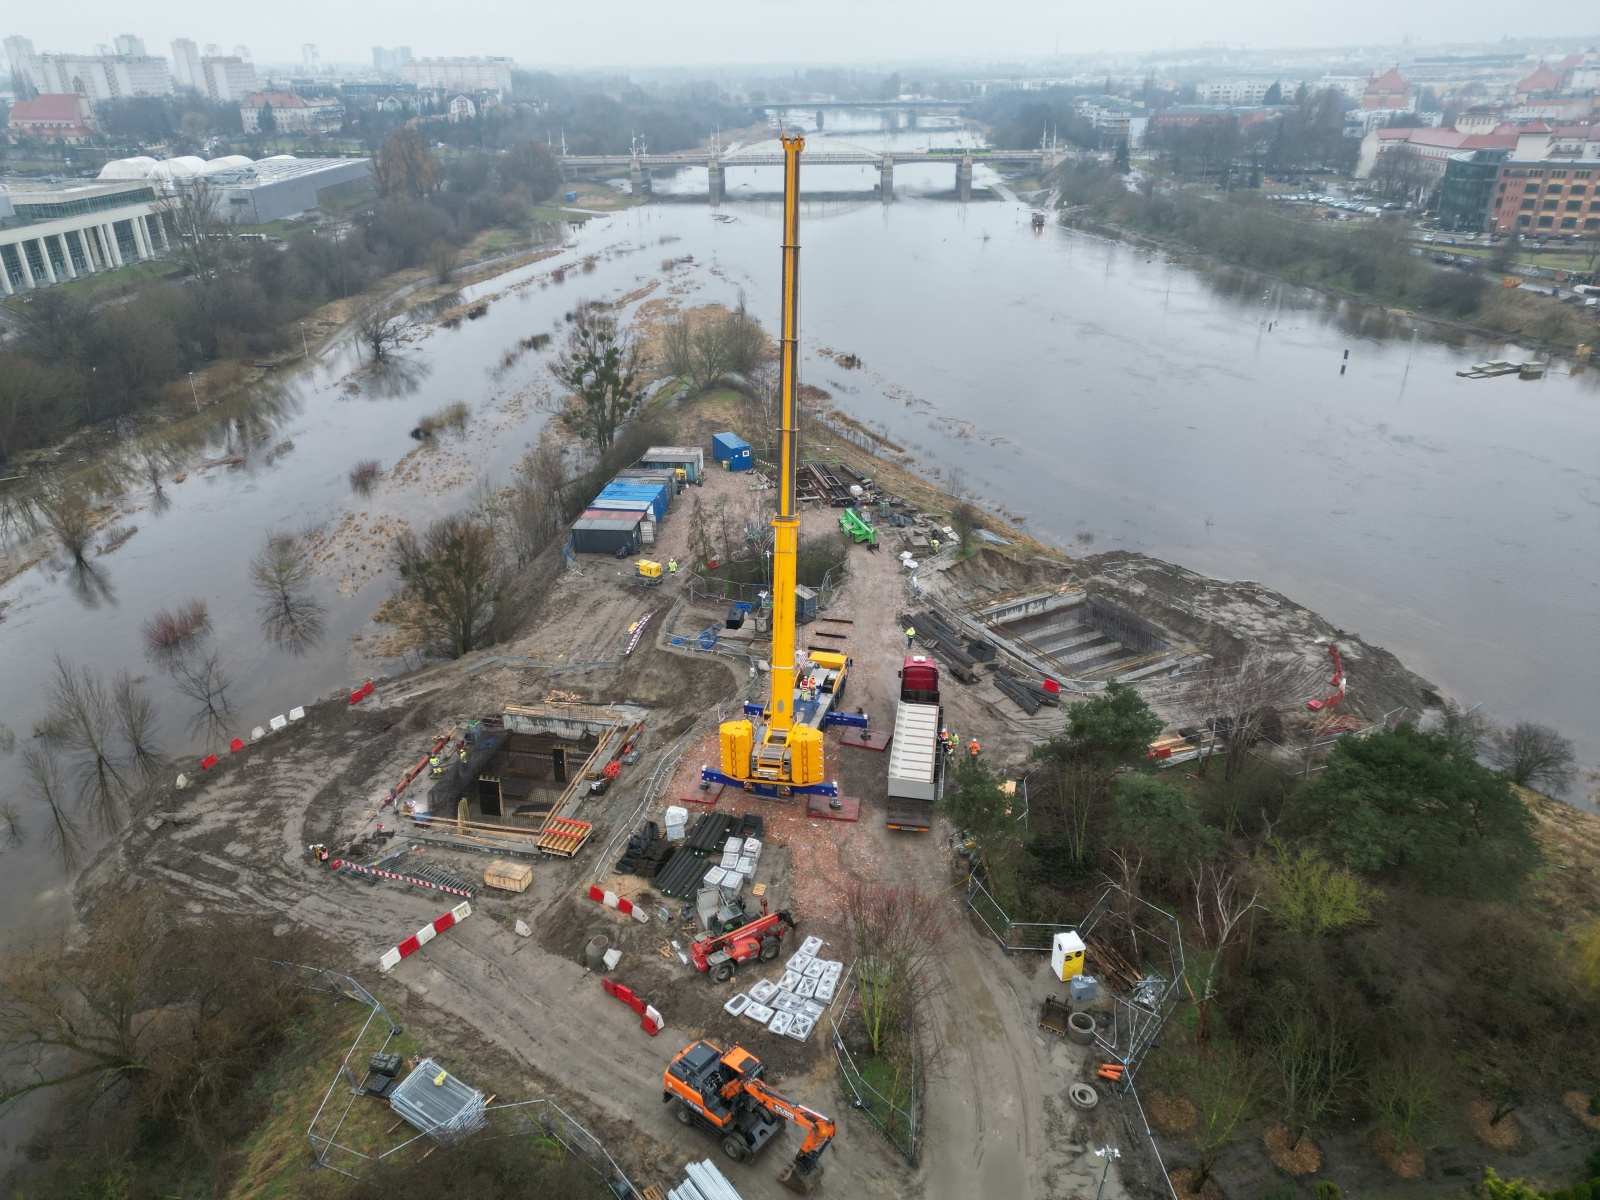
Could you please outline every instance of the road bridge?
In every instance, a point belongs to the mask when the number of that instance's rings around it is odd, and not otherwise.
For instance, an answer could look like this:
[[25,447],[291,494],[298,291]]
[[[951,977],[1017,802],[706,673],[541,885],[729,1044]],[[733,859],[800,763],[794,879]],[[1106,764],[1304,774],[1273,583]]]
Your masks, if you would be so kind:
[[[963,150],[934,150],[921,153],[885,153],[858,148],[812,149],[808,147],[801,158],[807,166],[844,165],[878,166],[880,174],[880,191],[884,203],[891,202],[895,164],[949,163],[955,167],[957,199],[970,200],[973,168],[975,161],[1035,167],[1041,174],[1065,159],[1065,154],[1051,149],[1015,150],[983,149]],[[628,169],[634,194],[649,193],[652,170],[666,171],[703,166],[708,169],[708,199],[717,204],[725,197],[725,172],[734,167],[781,166],[784,159],[779,151],[751,150],[725,154],[703,151],[660,154],[566,155],[559,160],[564,171]]]

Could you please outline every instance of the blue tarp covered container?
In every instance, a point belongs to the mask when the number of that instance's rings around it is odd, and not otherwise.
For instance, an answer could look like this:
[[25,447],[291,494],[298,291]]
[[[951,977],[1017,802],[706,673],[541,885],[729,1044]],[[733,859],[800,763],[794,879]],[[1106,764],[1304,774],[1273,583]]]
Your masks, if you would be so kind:
[[737,471],[749,470],[752,465],[751,448],[747,442],[731,431],[714,434],[712,441],[714,458],[731,470]]
[[659,521],[665,514],[669,500],[669,489],[665,484],[614,480],[604,488],[595,502],[596,506],[604,507],[603,502],[609,500],[648,500],[654,518]]

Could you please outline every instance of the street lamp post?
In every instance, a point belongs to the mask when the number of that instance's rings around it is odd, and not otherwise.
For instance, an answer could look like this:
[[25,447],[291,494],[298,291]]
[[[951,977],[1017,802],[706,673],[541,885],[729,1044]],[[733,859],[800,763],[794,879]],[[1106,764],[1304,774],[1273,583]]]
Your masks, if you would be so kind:
[[194,377],[194,372],[190,371],[188,374],[191,385],[191,390],[197,414],[201,411],[197,390]]
[[1103,1200],[1110,1169],[1113,1160],[1120,1158],[1120,1151],[1108,1145],[1094,1151],[1095,1156],[1104,1158],[1105,1165],[1097,1194],[1096,1200]]
[[303,351],[303,356],[309,358],[309,353],[305,330],[305,324],[302,320],[299,324],[302,335]]

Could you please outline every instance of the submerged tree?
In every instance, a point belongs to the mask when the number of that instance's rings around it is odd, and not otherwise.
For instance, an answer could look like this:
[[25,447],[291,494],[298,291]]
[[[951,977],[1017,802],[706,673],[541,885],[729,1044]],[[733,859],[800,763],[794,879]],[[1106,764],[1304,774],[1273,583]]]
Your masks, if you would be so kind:
[[45,497],[40,503],[40,510],[50,531],[75,564],[81,567],[87,567],[87,550],[94,533],[93,511],[84,496],[76,492],[58,491]]
[[311,595],[312,560],[302,539],[289,533],[271,534],[264,545],[252,558],[250,565],[251,581],[259,599],[259,611],[267,638],[296,651],[304,650],[322,634],[324,606]]
[[232,715],[226,693],[234,680],[221,663],[219,650],[212,649],[206,653],[181,660],[172,667],[174,684],[179,692],[197,702],[199,706],[190,722],[193,728],[203,728],[213,736],[225,733]]
[[54,661],[55,675],[50,687],[48,710],[38,730],[48,746],[67,755],[72,763],[80,803],[90,809],[97,823],[107,830],[117,827],[127,793],[125,747],[118,745],[116,717],[110,695],[102,678],[90,669],[77,667],[57,655]]
[[[73,813],[68,788],[61,777],[57,758],[46,745],[35,743],[24,747],[21,756],[33,799],[46,809],[49,819],[46,829],[51,853],[63,870],[71,871],[79,864],[83,849],[83,833]],[[9,821],[9,840],[15,845],[21,842],[21,821],[18,817]]]

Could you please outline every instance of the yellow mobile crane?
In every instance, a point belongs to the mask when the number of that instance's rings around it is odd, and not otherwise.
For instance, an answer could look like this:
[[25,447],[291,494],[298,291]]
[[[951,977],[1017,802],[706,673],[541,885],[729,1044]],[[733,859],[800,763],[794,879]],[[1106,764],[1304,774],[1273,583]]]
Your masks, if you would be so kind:
[[799,520],[796,508],[796,417],[798,374],[800,156],[805,143],[802,134],[785,134],[780,137],[785,159],[779,402],[781,425],[772,570],[772,625],[770,693],[767,705],[745,704],[745,716],[759,718],[759,727],[749,719],[731,720],[720,725],[720,769],[703,768],[702,778],[768,796],[837,795],[836,785],[824,779],[823,726],[828,724],[867,725],[866,715],[840,713],[836,708],[843,694],[850,661],[845,655],[820,650],[812,652],[804,664],[797,664],[795,599]]

